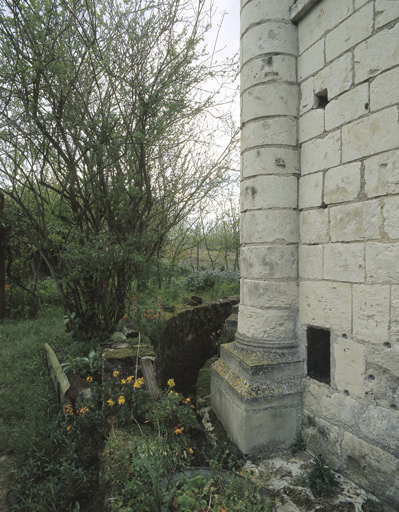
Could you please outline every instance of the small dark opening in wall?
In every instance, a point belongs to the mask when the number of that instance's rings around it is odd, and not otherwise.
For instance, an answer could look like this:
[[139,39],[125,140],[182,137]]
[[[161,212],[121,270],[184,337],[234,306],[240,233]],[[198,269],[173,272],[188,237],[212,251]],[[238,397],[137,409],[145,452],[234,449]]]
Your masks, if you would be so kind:
[[328,96],[328,92],[326,88],[315,95],[315,104],[316,108],[321,109],[325,109],[326,105],[329,103]]
[[330,354],[330,330],[312,327],[309,326],[307,330],[307,372],[309,377],[325,383],[330,384],[331,375]]

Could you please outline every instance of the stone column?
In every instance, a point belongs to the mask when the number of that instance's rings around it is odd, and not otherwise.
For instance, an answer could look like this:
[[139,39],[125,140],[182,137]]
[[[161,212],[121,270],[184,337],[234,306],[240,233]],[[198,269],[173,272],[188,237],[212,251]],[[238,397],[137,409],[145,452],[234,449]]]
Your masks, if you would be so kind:
[[297,201],[297,183],[299,172],[299,157],[297,143],[298,90],[296,74],[297,48],[297,30],[290,20],[290,9],[295,0],[242,0],[241,21],[241,108],[242,128],[241,143],[242,165],[241,199],[241,291],[236,342],[221,347],[221,357],[212,369],[211,396],[213,409],[243,453],[289,447],[293,443],[299,431],[303,364],[297,342],[296,329],[298,306],[297,260],[299,235]]

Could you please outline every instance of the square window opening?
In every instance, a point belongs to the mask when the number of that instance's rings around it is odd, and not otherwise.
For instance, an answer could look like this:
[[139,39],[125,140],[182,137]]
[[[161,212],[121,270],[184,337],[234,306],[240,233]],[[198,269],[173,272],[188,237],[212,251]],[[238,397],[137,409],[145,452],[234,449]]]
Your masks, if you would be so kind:
[[330,345],[330,330],[319,328],[309,326],[307,330],[307,375],[312,378],[321,382],[329,384],[331,383],[331,368]]
[[315,95],[315,108],[320,109],[325,109],[326,105],[329,103],[328,96],[328,92],[326,88]]

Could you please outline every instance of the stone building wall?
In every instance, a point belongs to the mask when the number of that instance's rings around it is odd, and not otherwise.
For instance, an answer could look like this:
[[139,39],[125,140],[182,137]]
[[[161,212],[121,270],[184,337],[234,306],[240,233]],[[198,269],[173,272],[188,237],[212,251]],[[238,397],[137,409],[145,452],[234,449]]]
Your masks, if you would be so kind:
[[[307,377],[304,396],[303,431],[309,447],[315,453],[324,452],[333,463],[376,492],[399,503],[399,228],[399,0],[322,0],[298,20],[298,81],[300,89],[298,140],[301,149],[298,203],[300,214],[299,279],[299,323]],[[321,349],[322,343],[329,344],[330,357],[324,369],[321,361],[313,361],[311,351]]]
[[242,222],[241,295],[236,342],[222,349],[221,357],[212,370],[212,404],[217,414],[244,453],[287,447],[301,431],[313,453],[324,453],[334,466],[399,509],[399,109],[399,0],[241,0]]

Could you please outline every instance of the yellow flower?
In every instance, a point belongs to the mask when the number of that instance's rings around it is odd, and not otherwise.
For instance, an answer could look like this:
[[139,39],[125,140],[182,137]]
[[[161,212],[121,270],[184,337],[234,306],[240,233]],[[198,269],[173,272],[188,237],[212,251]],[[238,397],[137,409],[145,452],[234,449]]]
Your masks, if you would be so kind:
[[93,383],[93,378],[92,376],[88,376],[86,379],[87,382],[89,383]]
[[84,406],[83,406],[77,410],[77,414],[80,416],[84,416],[89,410],[88,407]]
[[134,378],[133,374],[132,376],[128,376],[126,380],[128,383],[132,382]]
[[118,404],[121,405],[123,405],[125,402],[125,398],[121,395],[118,400]]
[[194,453],[194,451],[190,446],[189,448],[189,453],[192,454]]
[[126,383],[126,379],[122,379],[121,382],[122,385],[125,385]]
[[64,406],[63,410],[64,414],[66,414],[68,416],[73,416],[74,412],[73,414],[73,409],[71,405],[69,404],[65,406]]
[[140,378],[136,380],[133,386],[134,388],[139,389],[144,385],[144,378]]
[[190,401],[190,397],[187,398],[182,401],[182,404],[188,404]]
[[112,407],[116,404],[115,403],[112,399],[111,397],[108,401],[107,399],[107,404],[111,407]]
[[113,373],[113,377],[116,378],[119,376],[119,371],[115,370]]
[[168,386],[172,388],[173,386],[174,388],[175,384],[174,379],[169,379],[167,383]]
[[174,430],[176,435],[182,434],[184,430],[183,426],[182,428],[177,428],[176,426]]
[[69,432],[71,430],[72,426],[70,425],[67,426],[67,431]]

